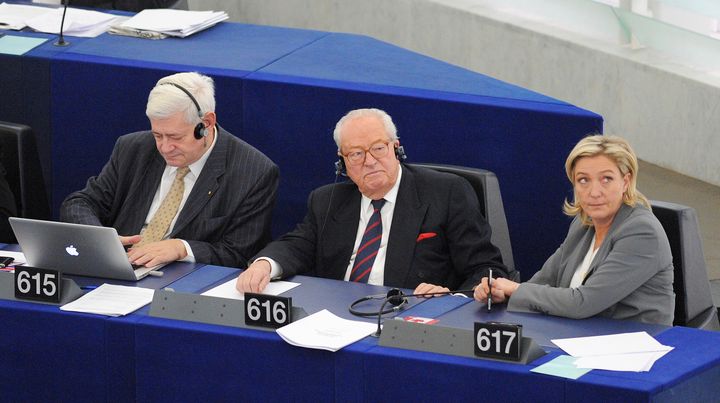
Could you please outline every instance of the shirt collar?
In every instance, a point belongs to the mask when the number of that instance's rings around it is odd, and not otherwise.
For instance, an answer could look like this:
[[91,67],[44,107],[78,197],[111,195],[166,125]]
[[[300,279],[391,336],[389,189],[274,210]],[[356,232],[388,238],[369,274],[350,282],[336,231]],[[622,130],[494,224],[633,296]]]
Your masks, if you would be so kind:
[[[386,204],[389,203],[394,204],[396,200],[402,175],[402,164],[399,164],[398,175],[395,183],[392,187],[386,194],[386,195],[382,198],[386,200]],[[363,194],[361,200],[361,205],[362,211],[368,211],[369,207],[372,200]]]

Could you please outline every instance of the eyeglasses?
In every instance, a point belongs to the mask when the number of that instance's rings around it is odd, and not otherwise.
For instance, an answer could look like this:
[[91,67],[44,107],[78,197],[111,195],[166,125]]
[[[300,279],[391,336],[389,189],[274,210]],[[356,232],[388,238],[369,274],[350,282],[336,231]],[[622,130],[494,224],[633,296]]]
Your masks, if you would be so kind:
[[384,157],[388,154],[390,142],[379,142],[370,146],[370,148],[364,150],[360,149],[351,151],[346,154],[339,154],[346,158],[349,164],[354,166],[361,165],[365,162],[368,151],[375,159],[379,159]]

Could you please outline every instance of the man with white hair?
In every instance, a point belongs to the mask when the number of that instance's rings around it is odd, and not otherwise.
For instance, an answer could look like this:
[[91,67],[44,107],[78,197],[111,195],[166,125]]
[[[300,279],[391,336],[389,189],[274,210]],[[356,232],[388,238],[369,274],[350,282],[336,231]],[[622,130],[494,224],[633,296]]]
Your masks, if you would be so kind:
[[461,177],[424,168],[408,166],[401,163],[404,156],[392,118],[380,109],[358,109],[348,112],[336,125],[334,136],[338,149],[338,171],[347,175],[351,181],[324,186],[312,192],[308,200],[308,213],[296,229],[265,247],[237,280],[236,287],[240,292],[261,292],[272,278],[304,274],[347,281],[413,289],[415,293],[428,293],[473,288],[491,269],[495,277],[513,277],[515,273],[503,266],[500,252],[491,242],[491,228],[480,212],[479,202],[470,184]]
[[258,150],[224,130],[217,124],[213,79],[197,73],[178,73],[159,80],[149,95],[146,111],[152,130],[127,134],[118,139],[109,161],[99,175],[89,179],[85,188],[68,196],[61,206],[60,219],[65,222],[116,227],[123,244],[129,247],[128,254],[130,262],[137,265],[152,266],[178,260],[241,267],[270,240],[270,222],[278,184],[278,167]]

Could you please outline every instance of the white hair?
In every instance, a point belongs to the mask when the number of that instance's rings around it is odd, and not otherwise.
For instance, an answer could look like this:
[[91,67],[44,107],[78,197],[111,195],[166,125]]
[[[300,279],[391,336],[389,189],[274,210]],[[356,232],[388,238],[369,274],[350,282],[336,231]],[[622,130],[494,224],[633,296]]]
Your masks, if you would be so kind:
[[362,117],[373,116],[379,118],[383,124],[389,140],[393,142],[398,140],[397,131],[396,127],[391,118],[385,111],[374,108],[364,108],[350,111],[337,122],[333,134],[334,139],[339,151],[340,149],[340,137],[342,128],[345,123],[350,120]]
[[[164,119],[179,113],[184,113],[187,123],[197,123],[205,113],[215,111],[214,81],[210,77],[194,72],[186,72],[171,75],[160,79],[149,94],[146,110],[146,115],[151,119]],[[187,94],[175,85],[180,86],[190,92],[199,105],[200,111]],[[176,85],[167,84],[172,83]]]

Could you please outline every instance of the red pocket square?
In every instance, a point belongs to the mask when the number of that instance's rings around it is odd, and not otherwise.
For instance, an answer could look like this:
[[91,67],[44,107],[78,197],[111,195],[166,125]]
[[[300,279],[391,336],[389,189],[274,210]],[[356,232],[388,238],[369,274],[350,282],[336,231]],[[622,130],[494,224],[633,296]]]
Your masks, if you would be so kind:
[[423,240],[437,236],[438,235],[434,232],[427,232],[425,233],[420,233],[416,241],[417,242],[423,241]]

